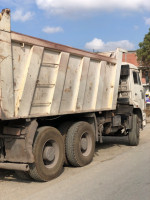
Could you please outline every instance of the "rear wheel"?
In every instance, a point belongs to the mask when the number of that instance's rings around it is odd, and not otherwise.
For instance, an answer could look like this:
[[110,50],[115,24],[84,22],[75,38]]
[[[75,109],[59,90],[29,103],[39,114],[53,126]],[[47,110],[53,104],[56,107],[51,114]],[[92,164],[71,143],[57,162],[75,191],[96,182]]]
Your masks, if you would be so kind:
[[66,154],[69,161],[73,166],[84,166],[88,164],[92,161],[95,149],[95,135],[93,130],[90,124],[86,122],[78,122],[74,124],[69,128],[66,139]]
[[64,165],[68,166],[69,164],[66,154],[66,136],[69,129],[73,123],[74,122],[68,121],[67,121],[63,123],[58,127],[58,129],[60,132],[63,138],[65,152],[65,156]]
[[139,143],[140,130],[139,125],[138,116],[134,114],[133,117],[133,121],[132,128],[129,132],[128,136],[129,140],[129,145],[133,146],[137,146]]
[[52,127],[43,127],[38,129],[38,133],[34,143],[33,150],[35,161],[34,163],[30,165],[30,170],[29,172],[31,177],[36,180],[41,181],[48,181],[58,176],[62,172],[64,160],[64,148],[62,136],[58,130]]

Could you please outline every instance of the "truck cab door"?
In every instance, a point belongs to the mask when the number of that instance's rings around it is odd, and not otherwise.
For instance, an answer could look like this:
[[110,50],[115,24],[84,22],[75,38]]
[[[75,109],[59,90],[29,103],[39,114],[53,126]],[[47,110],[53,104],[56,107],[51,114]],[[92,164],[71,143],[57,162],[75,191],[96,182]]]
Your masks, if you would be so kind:
[[144,96],[143,87],[141,83],[141,80],[139,75],[139,71],[135,69],[132,69],[131,74],[131,78],[133,79],[132,84],[133,82],[132,91],[132,99],[135,106],[135,107],[139,108],[143,111],[145,107],[145,103]]

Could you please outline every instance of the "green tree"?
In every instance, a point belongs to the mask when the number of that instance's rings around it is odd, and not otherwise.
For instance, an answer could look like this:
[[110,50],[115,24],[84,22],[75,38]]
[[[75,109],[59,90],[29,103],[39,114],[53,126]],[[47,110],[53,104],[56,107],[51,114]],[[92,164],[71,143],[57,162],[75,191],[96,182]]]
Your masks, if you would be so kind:
[[145,36],[143,42],[140,42],[139,45],[140,48],[136,51],[137,55],[137,59],[140,65],[144,67],[150,67],[150,28],[149,31]]

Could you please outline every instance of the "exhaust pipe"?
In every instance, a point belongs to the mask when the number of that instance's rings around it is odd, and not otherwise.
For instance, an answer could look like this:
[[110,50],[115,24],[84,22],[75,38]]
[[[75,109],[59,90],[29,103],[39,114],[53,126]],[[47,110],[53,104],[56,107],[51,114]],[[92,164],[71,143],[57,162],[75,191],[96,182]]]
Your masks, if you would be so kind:
[[9,163],[0,163],[0,169],[14,170],[23,171],[29,171],[29,165],[27,164],[23,164]]

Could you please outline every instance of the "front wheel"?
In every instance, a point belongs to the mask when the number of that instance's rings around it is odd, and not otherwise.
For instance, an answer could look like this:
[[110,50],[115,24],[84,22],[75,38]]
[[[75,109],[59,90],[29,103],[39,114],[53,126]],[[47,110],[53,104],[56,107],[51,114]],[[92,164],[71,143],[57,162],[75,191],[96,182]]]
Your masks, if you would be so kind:
[[139,139],[140,133],[139,135],[140,131],[138,117],[135,113],[133,116],[132,124],[132,128],[129,132],[128,137],[129,141],[129,145],[133,146],[137,146],[139,143]]
[[37,130],[38,133],[34,143],[33,150],[35,161],[34,163],[30,165],[30,169],[29,173],[32,178],[39,181],[48,181],[56,177],[62,172],[64,160],[64,148],[63,139],[59,131],[56,129],[52,127],[42,127]]

